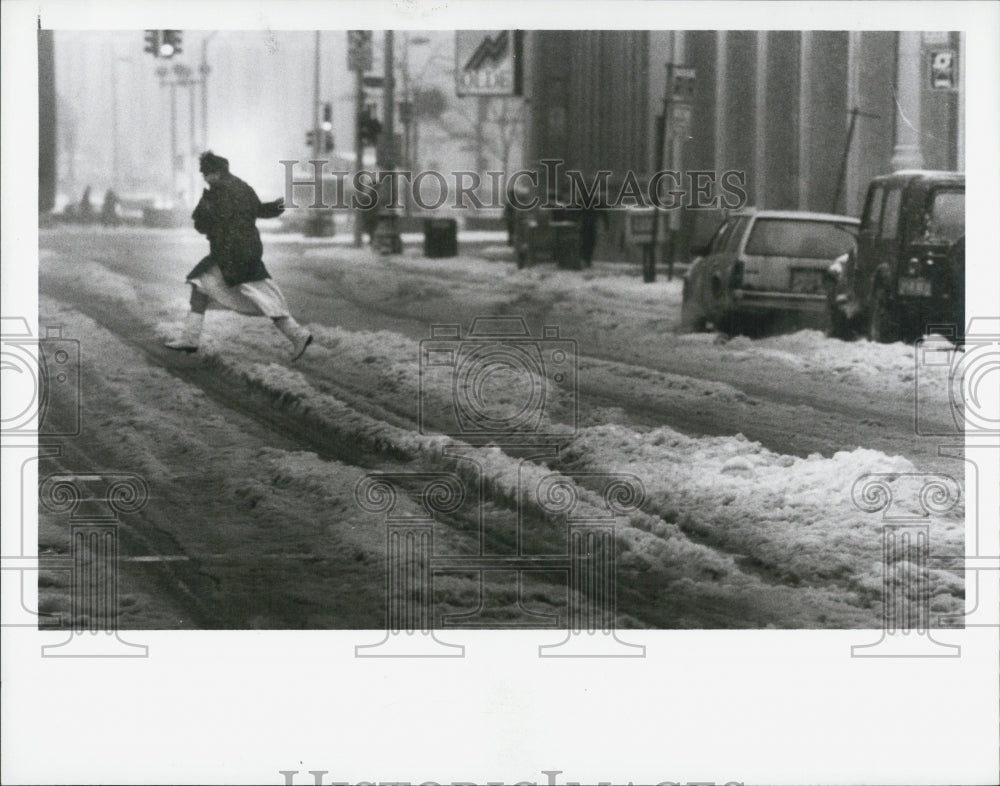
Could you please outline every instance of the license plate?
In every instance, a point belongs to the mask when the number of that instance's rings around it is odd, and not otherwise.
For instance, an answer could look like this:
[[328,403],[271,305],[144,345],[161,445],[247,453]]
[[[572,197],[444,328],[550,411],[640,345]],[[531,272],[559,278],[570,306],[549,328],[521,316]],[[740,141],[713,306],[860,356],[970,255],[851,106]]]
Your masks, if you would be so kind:
[[898,294],[902,296],[912,296],[927,297],[932,295],[932,286],[929,280],[921,278],[900,277],[898,287]]
[[791,292],[803,294],[814,294],[822,291],[822,272],[818,270],[793,270],[791,280]]

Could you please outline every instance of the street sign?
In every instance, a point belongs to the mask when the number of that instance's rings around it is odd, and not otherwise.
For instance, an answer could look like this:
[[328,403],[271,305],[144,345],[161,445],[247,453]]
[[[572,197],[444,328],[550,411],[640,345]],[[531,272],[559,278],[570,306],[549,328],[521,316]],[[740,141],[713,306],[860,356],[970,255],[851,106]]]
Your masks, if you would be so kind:
[[456,94],[460,96],[481,95],[520,95],[522,78],[521,33],[514,30],[492,31],[461,30],[456,32]]
[[364,30],[348,30],[348,70],[353,71],[367,71],[373,67],[373,58],[372,31]]
[[668,64],[668,77],[671,102],[691,103],[694,99],[696,69],[691,67]]
[[363,78],[363,86],[369,88],[380,88],[384,87],[384,83],[385,81],[383,76],[365,75]]
[[930,51],[930,70],[931,88],[937,90],[954,90],[957,86],[957,58],[953,49]]
[[692,113],[692,108],[690,104],[682,103],[671,103],[668,109],[668,117],[666,131],[668,138],[674,139],[677,138],[683,139],[689,137],[690,133]]
[[[633,245],[645,245],[653,242],[655,221],[660,212],[653,208],[643,208],[635,207],[626,209],[625,216],[626,242]],[[656,233],[658,238],[664,238],[662,217],[660,219],[660,225],[657,229],[662,230]]]
[[922,34],[922,40],[925,45],[932,46],[947,46],[950,38],[950,32],[941,30],[943,31],[924,31]]

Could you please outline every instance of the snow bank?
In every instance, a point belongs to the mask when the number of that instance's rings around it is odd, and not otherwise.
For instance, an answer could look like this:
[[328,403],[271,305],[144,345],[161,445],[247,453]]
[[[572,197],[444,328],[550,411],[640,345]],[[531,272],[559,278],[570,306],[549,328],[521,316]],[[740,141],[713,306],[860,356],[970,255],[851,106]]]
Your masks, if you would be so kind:
[[[860,603],[867,606],[879,593],[882,579],[881,528],[885,522],[880,512],[867,512],[856,505],[855,484],[866,475],[882,475],[894,501],[892,515],[930,523],[933,554],[961,554],[964,534],[964,506],[961,502],[931,517],[919,498],[919,487],[925,480],[908,460],[865,449],[837,453],[830,458],[814,455],[804,458],[776,454],[740,436],[694,439],[665,428],[639,434],[615,424],[584,429],[568,448],[560,467],[594,471],[617,471],[635,473],[646,485],[647,511],[676,524],[695,541],[746,559],[777,580],[794,585],[842,586],[857,594]],[[931,578],[931,594],[954,611],[962,609],[961,581],[942,573]]]

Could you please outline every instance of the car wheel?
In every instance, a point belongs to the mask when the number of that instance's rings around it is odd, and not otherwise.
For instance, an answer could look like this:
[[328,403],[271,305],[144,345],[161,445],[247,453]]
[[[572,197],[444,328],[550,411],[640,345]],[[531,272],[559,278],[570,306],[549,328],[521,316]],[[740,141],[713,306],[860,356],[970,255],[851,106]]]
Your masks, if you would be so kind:
[[680,329],[681,332],[700,332],[705,330],[707,323],[706,317],[702,309],[690,298],[686,297],[682,302]]
[[851,322],[842,309],[837,306],[836,303],[831,300],[827,302],[825,332],[828,337],[846,341],[853,339],[853,332]]
[[888,293],[884,288],[879,288],[875,293],[872,300],[872,305],[869,317],[869,325],[868,336],[871,341],[882,343],[890,343],[899,340],[900,334],[899,325],[890,307]]
[[737,312],[726,310],[720,315],[718,320],[714,324],[717,331],[724,333],[730,336],[740,335],[743,331],[742,320]]

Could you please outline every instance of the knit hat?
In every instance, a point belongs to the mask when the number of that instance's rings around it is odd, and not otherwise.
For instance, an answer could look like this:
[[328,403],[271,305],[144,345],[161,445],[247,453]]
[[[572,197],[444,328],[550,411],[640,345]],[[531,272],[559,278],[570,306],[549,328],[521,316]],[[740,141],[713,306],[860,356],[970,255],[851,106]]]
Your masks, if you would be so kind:
[[219,173],[225,173],[229,171],[229,163],[227,159],[223,157],[215,155],[211,151],[207,151],[200,155],[200,171],[202,174]]

